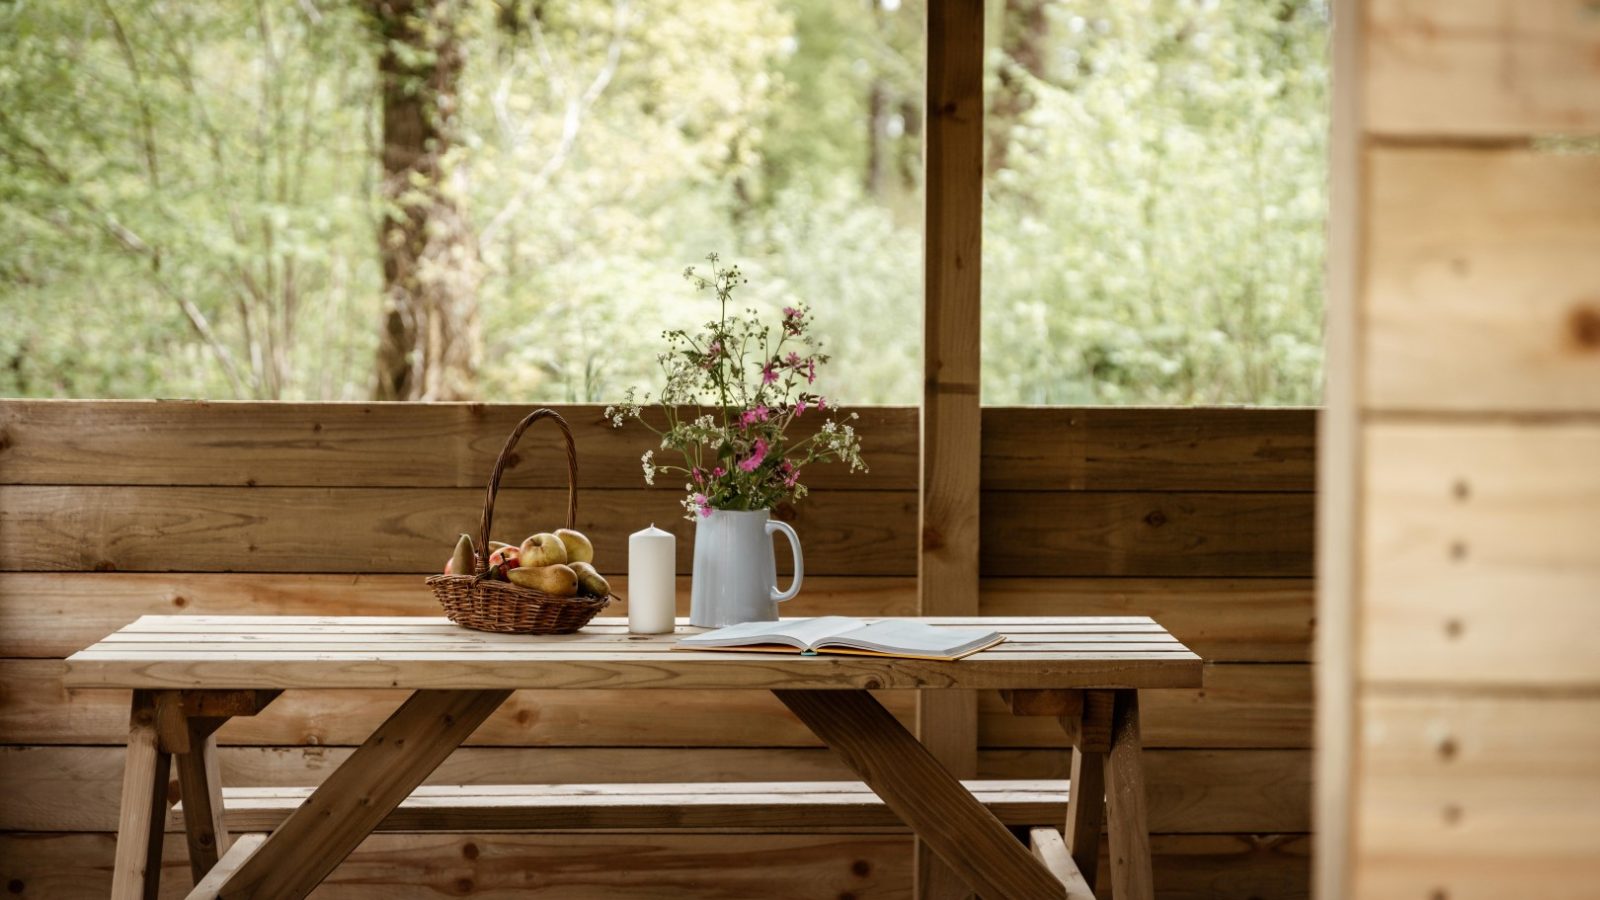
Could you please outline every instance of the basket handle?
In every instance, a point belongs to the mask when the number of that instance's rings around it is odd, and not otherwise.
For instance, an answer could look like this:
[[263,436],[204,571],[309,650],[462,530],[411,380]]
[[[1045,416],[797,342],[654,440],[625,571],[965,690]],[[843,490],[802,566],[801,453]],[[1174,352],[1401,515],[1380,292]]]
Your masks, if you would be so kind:
[[475,555],[475,575],[481,578],[486,573],[494,505],[503,472],[521,436],[536,421],[546,418],[553,419],[564,435],[568,473],[568,495],[566,528],[574,528],[576,521],[577,460],[574,441],[568,423],[560,414],[548,408],[540,408],[527,415],[513,430],[500,452],[489,479],[482,514],[478,551]]

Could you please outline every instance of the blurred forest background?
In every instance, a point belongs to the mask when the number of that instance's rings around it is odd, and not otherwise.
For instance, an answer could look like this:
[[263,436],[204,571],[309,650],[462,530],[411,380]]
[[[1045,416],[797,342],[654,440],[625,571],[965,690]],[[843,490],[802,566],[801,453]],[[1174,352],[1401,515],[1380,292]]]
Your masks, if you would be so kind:
[[[662,328],[697,325],[715,312],[679,275],[713,249],[748,272],[750,304],[810,303],[834,360],[823,387],[845,403],[915,403],[919,395],[923,2],[907,0],[0,0],[0,396],[610,401],[630,384],[651,385]],[[1328,83],[1326,0],[995,0],[990,3],[983,400],[988,403],[1310,404],[1319,401]]]

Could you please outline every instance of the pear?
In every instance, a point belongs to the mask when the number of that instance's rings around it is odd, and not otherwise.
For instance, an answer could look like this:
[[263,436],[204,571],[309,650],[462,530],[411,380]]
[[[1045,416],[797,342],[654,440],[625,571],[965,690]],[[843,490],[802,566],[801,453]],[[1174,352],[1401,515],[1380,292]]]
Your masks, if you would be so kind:
[[594,551],[591,541],[582,533],[573,529],[561,528],[554,533],[564,546],[568,562],[577,562],[592,563],[594,558]]
[[573,569],[563,564],[554,564],[546,566],[513,568],[507,574],[508,579],[514,584],[534,589],[555,596],[571,596],[577,593],[579,579]]
[[468,534],[462,533],[459,538],[453,554],[445,569],[445,574],[470,575],[475,574],[475,548],[471,538]]
[[595,597],[605,597],[609,595],[609,585],[605,578],[599,574],[590,563],[581,561],[572,563],[568,566],[576,573],[581,594]]

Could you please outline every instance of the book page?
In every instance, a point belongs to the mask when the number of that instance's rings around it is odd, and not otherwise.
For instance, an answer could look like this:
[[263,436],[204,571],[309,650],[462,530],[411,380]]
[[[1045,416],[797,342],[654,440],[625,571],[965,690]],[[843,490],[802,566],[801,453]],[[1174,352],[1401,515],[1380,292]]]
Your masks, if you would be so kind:
[[866,623],[862,620],[840,615],[814,618],[744,623],[681,639],[678,643],[684,646],[735,646],[766,643],[783,643],[803,650],[812,648],[818,640],[860,629]]
[[960,655],[968,649],[994,641],[999,636],[994,631],[981,629],[936,627],[921,622],[888,620],[876,622],[832,638],[823,638],[816,643],[817,647],[836,646],[922,656],[945,657]]

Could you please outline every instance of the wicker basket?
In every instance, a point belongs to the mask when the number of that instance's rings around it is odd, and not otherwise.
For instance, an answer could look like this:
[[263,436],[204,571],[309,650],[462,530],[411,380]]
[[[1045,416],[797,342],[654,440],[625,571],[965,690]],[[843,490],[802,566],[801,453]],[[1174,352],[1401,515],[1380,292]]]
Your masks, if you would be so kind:
[[482,513],[474,575],[456,574],[431,576],[426,580],[452,622],[474,630],[505,633],[536,634],[567,634],[581,629],[609,603],[612,597],[559,596],[488,577],[487,561],[494,505],[504,468],[524,431],[536,421],[549,417],[560,427],[565,439],[568,474],[567,528],[575,528],[576,512],[577,464],[574,442],[567,422],[553,410],[541,408],[526,416],[512,432],[498,456],[489,480]]

